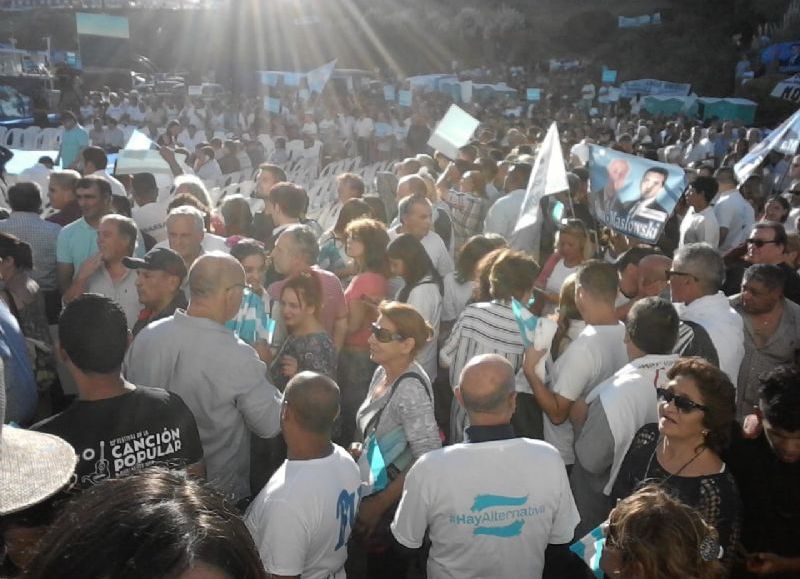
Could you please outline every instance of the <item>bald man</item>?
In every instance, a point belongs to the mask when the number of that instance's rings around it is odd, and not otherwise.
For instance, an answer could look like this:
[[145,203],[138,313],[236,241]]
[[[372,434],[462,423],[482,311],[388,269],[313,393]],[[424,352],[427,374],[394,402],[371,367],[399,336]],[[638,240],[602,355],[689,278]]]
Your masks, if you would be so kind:
[[567,549],[579,519],[568,481],[565,466],[557,450],[545,442],[515,437],[510,421],[515,409],[514,373],[511,364],[500,355],[475,356],[463,369],[457,396],[467,411],[470,421],[464,443],[427,453],[415,463],[407,474],[402,495],[391,529],[398,542],[410,549],[420,548],[427,530],[432,543],[427,565],[428,579],[459,578],[463,579],[541,577],[545,569],[555,577],[565,576],[570,554]]
[[269,381],[266,367],[253,348],[237,339],[223,324],[233,318],[239,308],[245,283],[244,271],[237,260],[225,253],[211,252],[198,257],[189,271],[190,300],[186,311],[177,309],[173,316],[152,323],[139,333],[129,349],[125,361],[125,375],[132,382],[143,386],[160,387],[178,394],[194,414],[206,458],[208,481],[236,502],[251,496],[248,480],[250,468],[250,432],[262,438],[276,437],[280,430],[281,395]]
[[[672,261],[668,256],[658,254],[644,256],[638,263],[638,288],[636,296],[623,307],[626,315],[633,305],[644,298],[657,297],[670,300],[667,272],[672,268]],[[707,331],[698,323],[682,321],[679,322],[678,337],[673,352],[682,356],[699,356],[716,365],[718,364],[718,358],[716,350]],[[618,308],[618,313],[622,310]]]
[[301,372],[290,380],[284,392],[284,404],[281,416],[282,430],[288,449],[288,457],[250,506],[245,518],[268,574],[272,577],[337,577],[344,574],[344,567],[347,557],[347,542],[351,532],[359,502],[361,478],[358,467],[348,452],[331,442],[331,432],[340,408],[340,393],[337,384],[328,377],[312,372]]

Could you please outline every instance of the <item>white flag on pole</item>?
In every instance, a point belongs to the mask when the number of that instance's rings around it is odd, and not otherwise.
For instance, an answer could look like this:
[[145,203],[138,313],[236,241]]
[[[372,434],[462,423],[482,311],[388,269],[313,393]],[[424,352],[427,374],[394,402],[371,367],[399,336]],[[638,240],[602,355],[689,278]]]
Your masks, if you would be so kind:
[[522,230],[530,228],[534,231],[531,237],[533,247],[527,248],[538,257],[542,217],[540,209],[540,202],[544,196],[563,192],[569,189],[557,125],[554,121],[549,128],[537,155],[517,222],[514,228],[515,237]]
[[800,108],[796,112],[758,144],[738,162],[734,166],[734,171],[740,183],[744,181],[766,158],[771,151],[775,150],[785,155],[792,155],[796,154],[800,145]]

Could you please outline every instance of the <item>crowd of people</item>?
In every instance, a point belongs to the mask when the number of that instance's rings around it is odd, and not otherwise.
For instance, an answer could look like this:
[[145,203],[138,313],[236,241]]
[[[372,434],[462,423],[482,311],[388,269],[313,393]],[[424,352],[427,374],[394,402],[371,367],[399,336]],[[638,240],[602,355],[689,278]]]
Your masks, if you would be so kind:
[[[477,134],[452,160],[426,146],[432,122],[447,104],[439,95],[421,96],[403,123],[372,103],[267,116],[261,108],[150,100],[111,93],[65,115],[59,168],[21,176],[6,191],[10,214],[0,222],[0,357],[3,363],[0,528],[5,548],[3,576],[38,577],[405,577],[416,572],[435,578],[624,576],[641,578],[796,577],[800,574],[800,262],[800,156],[773,154],[741,184],[732,168],[763,136],[759,129],[726,122],[647,117],[631,101],[595,108],[549,100],[511,119],[500,104],[481,105]],[[645,244],[607,227],[600,206],[613,201],[590,183],[587,152],[591,144],[683,167],[689,183],[656,244]],[[262,132],[276,140],[301,136],[320,161],[356,154],[367,160],[398,158],[392,169],[365,183],[357,171],[337,175],[337,198],[310,214],[308,191],[287,179],[284,158],[263,155]],[[569,189],[543,199],[535,225],[516,229],[545,127],[558,120]],[[107,154],[120,146],[117,123],[144,123],[175,175],[166,193],[151,173],[113,176]],[[253,171],[253,200],[230,194],[215,205],[206,182],[231,169]],[[548,320],[555,331],[543,344],[529,335]],[[594,536],[602,543],[602,557],[580,556]],[[398,129],[378,136],[377,121]],[[218,128],[233,138],[213,138]]]

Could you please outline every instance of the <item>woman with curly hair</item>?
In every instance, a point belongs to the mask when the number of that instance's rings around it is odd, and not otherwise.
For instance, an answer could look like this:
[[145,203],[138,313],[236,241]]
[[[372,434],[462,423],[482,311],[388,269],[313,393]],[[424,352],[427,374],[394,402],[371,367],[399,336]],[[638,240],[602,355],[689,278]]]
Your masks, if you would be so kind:
[[657,388],[659,423],[644,425],[636,435],[622,464],[612,491],[612,500],[630,496],[641,484],[657,483],[689,506],[695,508],[705,520],[717,530],[724,553],[723,563],[730,566],[740,535],[740,498],[734,478],[720,457],[727,448],[735,428],[735,389],[726,375],[715,366],[700,357],[680,359],[667,373],[669,380],[666,388]]

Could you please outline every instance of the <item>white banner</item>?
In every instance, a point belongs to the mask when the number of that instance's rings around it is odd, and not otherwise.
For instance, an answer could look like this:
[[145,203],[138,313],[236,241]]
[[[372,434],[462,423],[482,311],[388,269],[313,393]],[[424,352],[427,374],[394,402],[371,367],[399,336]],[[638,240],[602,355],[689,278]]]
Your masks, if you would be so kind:
[[779,98],[796,103],[800,103],[800,73],[776,84],[771,94],[771,96]]

